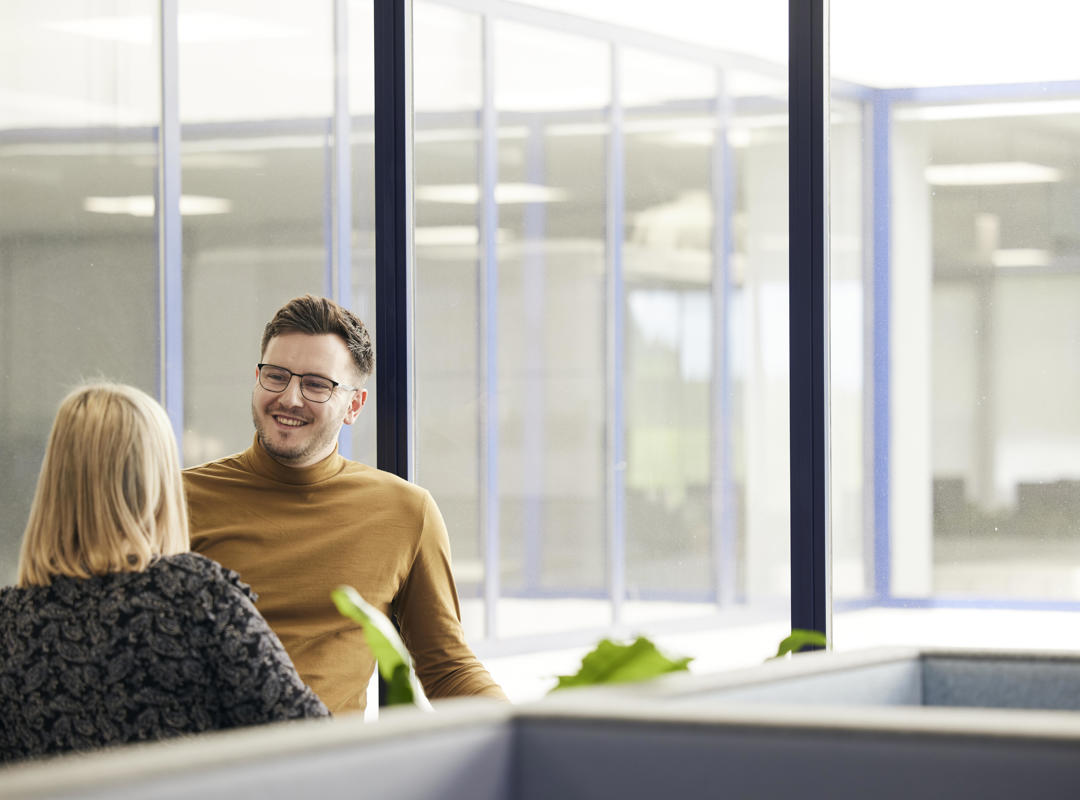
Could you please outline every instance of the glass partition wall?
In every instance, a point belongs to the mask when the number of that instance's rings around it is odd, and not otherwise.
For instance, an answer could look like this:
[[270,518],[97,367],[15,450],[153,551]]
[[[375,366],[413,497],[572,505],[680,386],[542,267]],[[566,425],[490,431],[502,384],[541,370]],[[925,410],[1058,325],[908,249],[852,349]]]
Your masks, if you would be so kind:
[[[106,375],[157,394],[159,361],[157,248],[154,206],[156,175],[156,131],[160,102],[157,53],[153,43],[153,19],[142,2],[68,2],[43,5],[28,1],[7,3],[0,12],[0,276],[0,494],[0,579],[6,584],[14,581],[20,543],[49,428],[58,402],[78,381]],[[128,31],[128,38],[109,35],[111,23],[145,13],[145,26]]]
[[[448,520],[468,637],[514,698],[535,697],[601,636],[646,633],[699,669],[761,662],[790,626],[790,559],[789,463],[787,15],[776,4],[670,2],[659,20],[645,4],[417,0],[413,6],[414,300],[409,368],[415,380],[415,480],[431,490]],[[902,642],[995,644],[1057,645],[1055,613],[1080,610],[1080,578],[1075,567],[1080,387],[1070,366],[1080,346],[1076,320],[1080,78],[1052,60],[1062,41],[1007,63],[981,55],[985,41],[1037,41],[1074,28],[1061,7],[1048,8],[1040,31],[1007,32],[962,0],[888,22],[855,4],[832,0],[829,337],[831,565],[836,647]],[[262,322],[283,301],[305,291],[335,296],[375,326],[373,0],[297,4],[25,0],[0,10],[0,309],[2,568],[9,581],[54,405],[79,379],[106,375],[175,398],[185,464],[220,457],[250,443],[249,396]],[[341,443],[353,458],[376,463],[374,382],[369,406]],[[182,258],[167,260],[158,237],[170,223],[182,229]],[[876,32],[896,28],[928,56],[913,60]],[[171,159],[183,188],[162,186]],[[909,30],[913,18],[943,23]]]
[[[624,27],[640,22],[615,11],[600,24],[554,12],[542,6],[419,2],[414,5],[417,481],[431,489],[447,514],[468,634],[499,680],[529,671],[540,679],[536,686],[511,686],[511,695],[527,696],[602,635],[647,633],[708,663],[751,663],[765,656],[788,629],[786,122],[786,72],[783,66]],[[784,16],[755,20],[783,44]],[[561,650],[562,661],[513,654]],[[713,631],[698,642],[673,637],[691,631]]]
[[[1076,324],[1080,156],[1080,77],[1058,32],[1076,22],[1074,10],[1038,3],[1020,19],[982,13],[973,3],[955,2],[883,11],[868,28],[856,3],[832,3],[833,77],[857,81],[864,125],[850,130],[833,119],[832,265],[834,553],[835,647],[898,643],[997,646],[1072,647],[1058,636],[1080,600],[1077,505],[1080,500],[1080,397],[1074,364],[1080,355],[1080,331]],[[870,357],[842,359],[836,340],[859,326],[836,303],[847,277],[840,254],[848,233],[842,220],[849,193],[838,190],[836,160],[851,161],[858,152],[870,178],[863,181],[863,345]],[[862,363],[863,371],[853,385],[864,397],[862,467],[852,458],[850,474],[865,485],[862,537],[843,537],[840,530],[845,415],[838,386],[851,366]],[[862,583],[847,584],[843,564],[864,564]],[[941,53],[917,63],[899,56],[900,41],[904,52]],[[1022,49],[1005,63],[999,57],[1003,41]]]
[[[5,388],[0,408],[1,577],[13,581],[22,531],[53,413],[62,395],[81,381],[100,377],[129,382],[161,397],[174,417],[185,465],[243,450],[251,442],[250,395],[263,324],[278,306],[306,291],[339,297],[374,323],[372,235],[372,0],[303,5],[250,2],[79,0],[42,4],[17,0],[0,9],[0,258],[0,370]],[[363,416],[341,443],[355,457],[374,463],[374,424]],[[352,222],[347,259],[334,229],[343,211]],[[349,159],[347,135],[350,106],[357,121]],[[164,243],[170,230],[178,230],[183,241]]]

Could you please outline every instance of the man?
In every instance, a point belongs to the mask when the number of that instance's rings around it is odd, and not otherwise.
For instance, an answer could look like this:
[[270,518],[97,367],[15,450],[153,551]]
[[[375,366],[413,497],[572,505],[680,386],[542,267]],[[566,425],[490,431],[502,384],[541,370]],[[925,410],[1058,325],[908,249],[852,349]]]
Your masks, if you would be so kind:
[[247,451],[184,471],[193,549],[238,572],[259,595],[258,607],[283,643],[299,673],[333,712],[363,709],[374,661],[359,627],[338,613],[329,595],[340,583],[354,586],[365,599],[396,620],[428,698],[479,694],[506,699],[465,642],[450,564],[449,540],[442,516],[428,491],[386,472],[343,458],[336,450],[341,425],[354,422],[367,400],[363,385],[375,365],[371,342],[362,321],[336,303],[309,295],[292,300],[276,313],[264,330],[252,401],[255,440]]

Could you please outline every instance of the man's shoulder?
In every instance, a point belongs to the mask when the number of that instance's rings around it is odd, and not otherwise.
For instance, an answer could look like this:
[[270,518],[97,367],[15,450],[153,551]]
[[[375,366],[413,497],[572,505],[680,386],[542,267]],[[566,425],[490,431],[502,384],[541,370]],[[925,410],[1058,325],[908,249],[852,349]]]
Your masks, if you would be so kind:
[[236,453],[211,461],[183,469],[182,474],[185,481],[196,481],[202,478],[212,478],[238,474],[247,472],[242,459],[243,453]]
[[391,472],[360,462],[346,459],[341,475],[347,479],[353,479],[366,482],[375,487],[391,492],[414,496],[421,499],[429,494],[426,489]]

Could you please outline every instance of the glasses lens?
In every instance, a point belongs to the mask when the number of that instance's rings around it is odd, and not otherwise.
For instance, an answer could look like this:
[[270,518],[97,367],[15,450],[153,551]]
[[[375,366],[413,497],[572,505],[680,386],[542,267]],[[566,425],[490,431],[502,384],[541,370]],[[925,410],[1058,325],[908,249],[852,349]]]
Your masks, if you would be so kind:
[[314,377],[306,377],[301,380],[301,390],[303,395],[308,399],[317,402],[325,402],[331,396],[333,389],[333,384],[326,380]]
[[271,366],[263,366],[259,372],[259,377],[261,385],[267,390],[277,392],[284,390],[292,377],[287,370]]

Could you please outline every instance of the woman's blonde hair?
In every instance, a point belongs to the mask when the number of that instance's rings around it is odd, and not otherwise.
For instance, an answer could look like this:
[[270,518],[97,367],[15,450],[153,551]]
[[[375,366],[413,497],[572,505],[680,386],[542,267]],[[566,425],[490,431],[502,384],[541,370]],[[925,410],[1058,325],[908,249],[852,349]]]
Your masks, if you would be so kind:
[[23,540],[18,571],[18,586],[48,585],[56,574],[83,578],[112,572],[143,571],[155,557],[188,551],[188,522],[176,443],[167,415],[157,402],[142,391],[124,384],[96,383],[77,388],[62,401],[51,430]]

